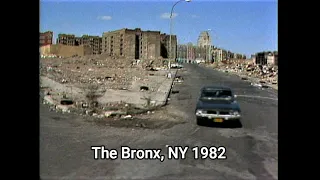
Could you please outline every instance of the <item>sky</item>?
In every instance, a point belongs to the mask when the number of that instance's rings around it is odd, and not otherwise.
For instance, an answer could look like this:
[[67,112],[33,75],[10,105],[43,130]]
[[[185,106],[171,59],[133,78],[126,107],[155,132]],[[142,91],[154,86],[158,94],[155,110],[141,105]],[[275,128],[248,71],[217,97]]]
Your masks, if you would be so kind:
[[[274,51],[278,49],[278,6],[276,0],[219,0],[192,0],[188,2],[181,0],[174,8],[173,12],[172,27],[172,33],[178,36],[178,44],[185,44],[189,42],[196,44],[199,36],[202,31],[210,30],[213,45],[231,51],[231,52],[244,54],[248,56],[257,52],[266,51]],[[155,30],[164,33],[170,34],[170,12],[174,3],[179,0],[94,0],[40,0],[40,32],[49,31],[53,31],[55,41],[59,33],[74,34],[77,36],[81,36],[85,34],[102,36],[103,32],[111,31],[126,28],[132,29],[137,28],[144,30]]]

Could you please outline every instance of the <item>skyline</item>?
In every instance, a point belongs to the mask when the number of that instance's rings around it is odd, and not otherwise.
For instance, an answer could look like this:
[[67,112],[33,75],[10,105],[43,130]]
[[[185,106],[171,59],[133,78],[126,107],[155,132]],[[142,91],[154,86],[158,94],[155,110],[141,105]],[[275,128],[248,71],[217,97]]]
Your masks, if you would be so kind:
[[[175,6],[173,20],[173,34],[178,36],[178,44],[185,44],[189,42],[197,45],[197,39],[201,32],[211,28],[212,45],[237,53],[244,54],[248,57],[252,54],[263,51],[277,51],[278,47],[277,22],[277,1],[244,2],[234,1],[221,2],[217,1],[212,2],[204,1],[194,0],[191,2],[181,2]],[[83,1],[67,2],[66,1],[40,1],[40,32],[51,30],[54,34],[54,42],[56,41],[57,35],[61,33],[70,34],[81,36],[85,34],[102,36],[103,32],[116,30],[124,28],[132,29],[137,28],[144,30],[155,30],[163,33],[170,34],[170,12],[172,5],[177,1],[153,1],[149,2],[143,1],[97,1],[93,2]]]

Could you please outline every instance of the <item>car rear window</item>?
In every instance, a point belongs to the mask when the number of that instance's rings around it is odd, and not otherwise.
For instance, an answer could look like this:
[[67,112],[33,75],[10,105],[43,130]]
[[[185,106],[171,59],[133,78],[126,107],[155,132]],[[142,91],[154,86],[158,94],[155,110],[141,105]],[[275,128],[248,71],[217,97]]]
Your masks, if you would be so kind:
[[225,98],[232,97],[232,92],[229,90],[204,90],[201,95],[202,99],[204,96],[204,98],[208,97],[209,98]]

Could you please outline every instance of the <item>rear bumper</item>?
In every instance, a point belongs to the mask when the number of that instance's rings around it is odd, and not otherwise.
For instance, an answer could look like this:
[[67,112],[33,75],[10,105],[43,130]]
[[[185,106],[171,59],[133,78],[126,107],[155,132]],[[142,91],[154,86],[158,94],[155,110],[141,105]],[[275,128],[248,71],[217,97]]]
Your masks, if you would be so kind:
[[197,119],[210,119],[221,118],[225,120],[239,120],[241,117],[241,115],[223,115],[207,114],[196,114]]

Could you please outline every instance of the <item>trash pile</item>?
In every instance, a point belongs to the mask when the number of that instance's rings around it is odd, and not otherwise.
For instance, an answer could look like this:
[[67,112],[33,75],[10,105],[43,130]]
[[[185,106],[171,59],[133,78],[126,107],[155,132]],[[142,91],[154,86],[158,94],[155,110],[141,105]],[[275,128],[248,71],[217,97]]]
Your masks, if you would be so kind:
[[223,71],[229,73],[234,73],[242,77],[243,80],[247,80],[248,78],[252,79],[256,79],[259,83],[263,84],[267,83],[270,84],[277,85],[278,81],[278,66],[268,65],[256,65],[251,62],[252,61],[242,60],[235,60],[233,61],[225,61],[217,63],[211,66],[214,66],[221,71]]

